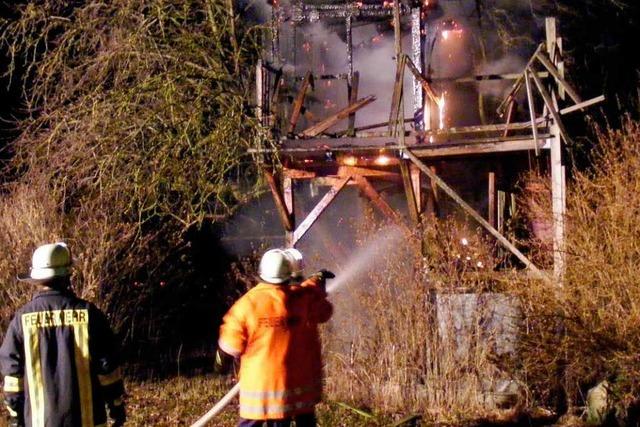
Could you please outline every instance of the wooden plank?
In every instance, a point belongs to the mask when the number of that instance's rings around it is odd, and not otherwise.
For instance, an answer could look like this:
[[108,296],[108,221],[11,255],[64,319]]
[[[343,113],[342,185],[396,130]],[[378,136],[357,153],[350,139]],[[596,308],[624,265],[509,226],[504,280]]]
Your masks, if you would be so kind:
[[534,102],[528,68],[524,70],[524,78],[526,89],[532,130],[534,143],[534,147],[536,156],[539,156],[538,139],[536,120],[535,104]]
[[557,126],[557,128],[565,143],[570,144],[571,140],[568,135],[568,134],[554,105],[551,97],[539,78],[532,74],[533,79],[536,86],[542,97],[547,108],[551,114]]
[[489,172],[488,177],[488,216],[488,221],[491,226],[497,229],[496,210],[496,172]]
[[292,247],[299,241],[315,222],[335,198],[344,187],[350,179],[350,176],[342,179],[331,188],[323,197],[313,209],[300,224],[293,233]]
[[304,102],[308,88],[311,86],[312,79],[312,75],[310,71],[307,72],[294,102],[287,132],[288,134],[294,133],[296,125],[300,115]]
[[[422,158],[431,158],[457,156],[463,156],[484,154],[501,153],[531,150],[532,145],[534,141],[530,138],[506,141],[490,142],[468,145],[458,145],[434,147],[430,146],[412,146],[411,149],[416,155]],[[546,143],[540,148],[547,148],[548,139],[545,136],[537,141]]]
[[278,185],[275,178],[271,172],[265,169],[263,172],[272,193],[274,200],[280,219],[285,231],[293,231],[293,223],[284,200],[283,194]]
[[590,106],[605,101],[605,95],[600,95],[600,96],[592,98],[575,105],[568,107],[564,108],[559,111],[560,115],[568,114],[576,111],[581,110]]
[[[349,104],[354,104],[357,100],[358,95],[359,77],[359,72],[355,71],[352,78],[351,83],[348,87]],[[355,136],[355,120],[356,116],[354,112],[349,115],[348,123],[347,136]]]
[[356,176],[354,179],[362,191],[383,214],[389,219],[406,228],[407,228],[402,219],[374,188],[366,177]]
[[564,90],[572,99],[576,104],[580,104],[582,101],[581,97],[578,94],[568,82],[563,78],[558,70],[551,62],[546,56],[543,52],[539,51],[537,54],[537,58],[542,64],[551,74],[555,79],[560,88]]
[[310,127],[301,133],[306,137],[313,137],[318,135],[329,128],[334,125],[339,121],[348,117],[352,113],[364,107],[377,99],[372,95],[359,100],[355,103],[348,106],[333,115]]
[[414,224],[418,224],[420,220],[420,215],[414,191],[414,188],[409,169],[409,165],[407,160],[401,159],[399,163],[400,163],[400,167],[407,204],[410,218]]
[[520,251],[505,237],[490,224],[468,204],[450,187],[436,174],[415,155],[411,151],[407,149],[405,153],[413,163],[433,181],[469,215],[479,223],[503,245],[507,249],[513,253],[524,265],[540,278],[546,281],[550,281],[549,277],[542,271],[538,268]]

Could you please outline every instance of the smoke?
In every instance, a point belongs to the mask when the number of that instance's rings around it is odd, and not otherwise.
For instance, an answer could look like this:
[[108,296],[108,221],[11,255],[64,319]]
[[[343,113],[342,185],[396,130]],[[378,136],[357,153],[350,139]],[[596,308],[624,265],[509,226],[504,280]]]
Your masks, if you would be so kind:
[[344,269],[338,271],[335,279],[333,279],[327,288],[327,293],[333,293],[337,292],[344,286],[357,280],[362,278],[365,274],[370,273],[378,266],[383,265],[382,261],[388,259],[390,254],[394,253],[393,249],[401,240],[403,236],[402,230],[397,226],[390,226],[379,231],[374,238],[369,240],[350,257],[346,261]]

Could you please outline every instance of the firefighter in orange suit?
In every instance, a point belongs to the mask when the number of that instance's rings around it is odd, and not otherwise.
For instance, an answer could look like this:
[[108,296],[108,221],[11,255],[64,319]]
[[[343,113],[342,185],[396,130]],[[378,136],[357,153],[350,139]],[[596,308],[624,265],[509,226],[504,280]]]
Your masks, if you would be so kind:
[[259,271],[260,282],[236,302],[224,317],[218,341],[218,360],[231,357],[240,359],[240,427],[258,427],[266,423],[268,427],[288,427],[293,420],[297,427],[316,426],[314,407],[321,400],[322,384],[322,371],[320,349],[317,325],[329,320],[333,311],[324,287],[326,279],[334,277],[332,273],[325,270],[319,272],[301,284],[290,285],[296,264],[290,250],[273,249],[265,253],[260,262]]
[[13,427],[25,426],[36,427],[81,427],[106,426],[107,420],[106,406],[115,426],[122,426],[126,419],[123,401],[124,388],[118,358],[118,347],[106,318],[94,305],[75,296],[70,289],[71,255],[65,243],[60,242],[41,246],[33,252],[31,271],[18,279],[38,285],[39,291],[31,301],[17,311],[6,332],[0,351],[0,370],[3,376],[3,388],[6,407],[9,413],[9,425]]

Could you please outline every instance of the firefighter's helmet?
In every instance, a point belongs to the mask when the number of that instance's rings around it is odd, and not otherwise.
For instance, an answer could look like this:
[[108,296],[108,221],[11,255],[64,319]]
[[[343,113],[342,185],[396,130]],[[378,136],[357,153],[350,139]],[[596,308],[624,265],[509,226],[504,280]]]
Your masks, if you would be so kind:
[[284,251],[286,255],[289,259],[291,267],[291,277],[294,279],[299,279],[303,277],[304,271],[304,261],[302,253],[297,249],[293,248],[289,248]]
[[19,275],[18,279],[24,281],[35,281],[33,282],[45,281],[56,278],[69,276],[71,273],[72,260],[70,251],[67,245],[63,242],[42,245],[35,250],[32,257],[32,263],[30,272],[25,274]]
[[280,284],[288,281],[291,277],[292,268],[290,257],[281,249],[271,249],[264,254],[259,265],[259,276],[264,282],[275,284]]

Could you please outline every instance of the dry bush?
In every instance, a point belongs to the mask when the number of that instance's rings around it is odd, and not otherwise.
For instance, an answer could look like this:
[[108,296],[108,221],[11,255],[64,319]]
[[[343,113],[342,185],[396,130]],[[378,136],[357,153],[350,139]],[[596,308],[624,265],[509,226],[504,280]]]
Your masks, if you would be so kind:
[[[347,401],[385,413],[421,412],[431,420],[457,422],[483,416],[496,409],[495,390],[498,382],[513,379],[494,362],[497,356],[512,357],[496,348],[496,329],[486,326],[493,313],[487,299],[468,297],[473,292],[482,293],[499,287],[489,276],[497,261],[492,255],[493,249],[479,232],[450,220],[441,222],[433,222],[421,235],[403,236],[401,245],[395,245],[392,253],[379,254],[373,261],[376,268],[332,297],[337,315],[325,331],[327,367],[326,391],[329,399]],[[424,240],[427,251],[424,258],[420,250]],[[366,232],[374,235],[386,232],[374,229]],[[437,297],[440,314],[435,303]]]
[[521,343],[519,368],[540,402],[550,402],[563,389],[569,406],[583,404],[585,389],[606,378],[612,383],[614,399],[624,406],[632,402],[639,393],[640,353],[640,290],[636,282],[640,274],[640,223],[637,216],[640,210],[640,124],[628,120],[623,129],[599,132],[599,144],[592,154],[592,167],[587,171],[576,173],[567,190],[566,244],[567,268],[563,286],[542,282],[530,282],[527,287],[515,286],[510,290],[521,298],[527,328]]

